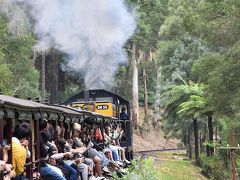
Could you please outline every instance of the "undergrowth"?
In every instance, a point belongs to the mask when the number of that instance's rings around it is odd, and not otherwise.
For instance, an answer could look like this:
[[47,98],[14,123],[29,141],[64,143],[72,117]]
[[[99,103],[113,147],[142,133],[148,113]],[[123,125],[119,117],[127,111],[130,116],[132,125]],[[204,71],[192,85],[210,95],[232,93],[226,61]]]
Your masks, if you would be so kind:
[[132,161],[132,165],[128,168],[127,174],[122,177],[121,178],[117,176],[117,174],[114,175],[114,179],[117,180],[157,180],[161,179],[160,176],[159,170],[157,168],[154,163],[154,159],[152,158],[147,158],[145,159],[139,158]]

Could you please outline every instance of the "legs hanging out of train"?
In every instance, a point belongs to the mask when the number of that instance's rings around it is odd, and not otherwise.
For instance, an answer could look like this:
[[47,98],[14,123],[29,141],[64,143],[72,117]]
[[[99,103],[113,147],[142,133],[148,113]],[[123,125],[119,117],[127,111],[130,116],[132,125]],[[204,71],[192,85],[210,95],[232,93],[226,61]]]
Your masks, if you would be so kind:
[[88,180],[88,166],[86,164],[82,163],[78,165],[78,171],[82,173],[81,174],[82,180]]
[[96,175],[102,177],[103,176],[101,166],[101,159],[97,156],[96,155],[93,159],[93,160],[95,164]]
[[76,170],[67,164],[65,162],[63,165],[63,168],[67,169],[70,173],[70,179],[68,180],[77,180],[78,179],[78,175]]

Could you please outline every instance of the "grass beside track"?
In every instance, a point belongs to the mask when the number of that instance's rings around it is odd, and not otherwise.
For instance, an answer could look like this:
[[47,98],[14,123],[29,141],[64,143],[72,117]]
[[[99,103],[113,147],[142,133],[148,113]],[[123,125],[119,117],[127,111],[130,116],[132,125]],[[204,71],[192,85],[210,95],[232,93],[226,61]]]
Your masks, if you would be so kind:
[[201,175],[200,170],[200,168],[196,166],[189,160],[187,160],[187,157],[182,153],[171,153],[159,152],[161,153],[157,153],[156,163],[160,170],[161,176],[161,178],[159,179],[166,180],[205,180],[208,179]]

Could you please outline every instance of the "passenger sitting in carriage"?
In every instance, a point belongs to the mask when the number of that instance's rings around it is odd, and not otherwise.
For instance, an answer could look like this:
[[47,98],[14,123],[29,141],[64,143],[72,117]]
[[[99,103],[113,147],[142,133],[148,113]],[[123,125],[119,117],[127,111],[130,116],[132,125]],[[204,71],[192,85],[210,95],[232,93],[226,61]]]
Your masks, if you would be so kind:
[[[3,119],[3,136],[4,138],[3,143],[1,147],[1,148],[3,152],[3,161],[0,161],[0,165],[5,165],[4,166],[4,170],[3,168],[4,173],[3,173],[4,175],[3,180],[8,180],[16,177],[16,173],[13,168],[12,164],[9,164],[8,161],[9,161],[8,154],[11,148],[11,143],[9,146],[9,144],[7,144],[11,142],[7,142],[7,133],[8,135],[7,131],[11,128],[12,128],[12,124],[11,121],[6,122],[8,121],[5,119]],[[0,167],[0,168],[3,167],[3,166]]]
[[42,178],[47,179],[65,180],[66,180],[63,176],[63,174],[59,168],[52,166],[49,162],[49,147],[47,146],[48,136],[48,125],[47,120],[43,119],[40,119],[39,122],[40,140],[40,148],[41,164],[40,173]]
[[16,175],[16,180],[21,179],[21,180],[28,179],[22,175],[26,161],[27,157],[29,156],[28,145],[29,142],[28,139],[31,135],[31,131],[30,127],[28,123],[20,123],[15,126],[14,136],[12,139],[12,160],[13,166],[17,176]]
[[[92,159],[95,165],[95,169],[96,171],[95,176],[97,176],[97,179],[104,179],[102,170],[101,165],[102,167],[103,158],[105,157],[103,157],[98,153],[96,149],[92,148],[93,144],[89,141],[91,139],[86,138],[84,144],[80,138],[80,134],[82,133],[81,129],[81,125],[76,123],[74,123],[73,130],[73,136],[72,138],[74,143],[73,144],[74,147],[76,148],[87,147],[87,149],[84,153],[83,155],[86,157],[85,160],[88,161],[87,164],[90,164],[89,159]],[[91,129],[85,129],[86,131],[84,132],[83,133],[88,136],[88,132],[86,132]]]
[[72,153],[72,158],[69,158],[63,159],[64,163],[72,167],[76,170],[81,173],[82,180],[88,180],[88,166],[82,162],[84,162],[84,157],[80,156],[76,156],[76,154],[82,154],[85,150],[86,152],[86,148],[81,148],[73,149],[71,145],[64,139],[65,129],[64,127],[60,128],[61,127],[57,126],[58,138],[58,148],[59,152],[65,153],[68,152]]
[[107,140],[108,146],[112,151],[113,153],[113,158],[120,166],[125,167],[127,166],[132,163],[128,161],[125,156],[125,149],[121,147],[119,141],[121,137],[123,132],[120,126],[117,127],[119,128],[114,129],[110,126],[112,125],[109,125],[105,127],[105,131],[104,135],[106,142]]
[[61,160],[66,157],[70,157],[72,155],[71,152],[59,153],[57,148],[53,140],[54,134],[54,129],[51,124],[48,124],[46,120],[41,119],[40,122],[39,126],[41,137],[40,141],[41,143],[41,149],[40,147],[41,157],[43,159],[41,163],[41,171],[40,169],[41,176],[47,179],[65,180],[65,179],[64,175],[70,179],[70,180],[74,180],[78,179],[78,175],[76,170],[72,167],[65,163],[65,162]]

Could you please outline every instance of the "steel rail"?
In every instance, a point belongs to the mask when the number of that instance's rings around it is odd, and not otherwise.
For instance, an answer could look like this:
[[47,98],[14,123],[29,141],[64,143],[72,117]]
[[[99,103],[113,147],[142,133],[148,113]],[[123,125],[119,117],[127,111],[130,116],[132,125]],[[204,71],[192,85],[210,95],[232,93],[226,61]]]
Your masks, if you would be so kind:
[[132,152],[135,154],[147,153],[156,152],[161,152],[172,151],[185,150],[185,148],[169,148],[165,149],[156,149],[152,150],[138,151]]

